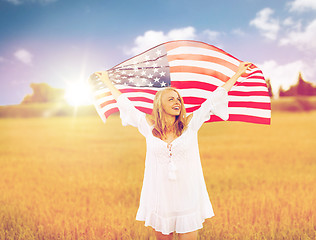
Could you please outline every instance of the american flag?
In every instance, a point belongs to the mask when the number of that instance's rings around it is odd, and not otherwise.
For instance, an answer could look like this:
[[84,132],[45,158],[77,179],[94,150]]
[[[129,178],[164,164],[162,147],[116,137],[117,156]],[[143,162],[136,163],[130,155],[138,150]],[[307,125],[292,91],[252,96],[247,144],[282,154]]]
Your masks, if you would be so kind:
[[[205,101],[210,92],[214,91],[217,87],[222,85],[235,74],[241,61],[217,47],[198,41],[181,40],[164,43],[148,50],[119,64],[108,70],[110,80],[115,84],[117,88],[129,98],[140,111],[151,114],[153,106],[153,101],[155,93],[164,87],[171,86],[177,88],[184,100],[185,107],[188,114],[199,108],[201,104]],[[262,124],[270,124],[271,114],[271,108],[270,99],[265,79],[261,70],[254,65],[252,70],[241,76],[228,93],[229,103],[229,117],[228,121],[235,121],[248,122]],[[115,100],[103,82],[96,77],[90,80],[90,85],[92,90],[94,105],[99,115],[104,122],[111,114],[119,111]],[[223,121],[219,117],[211,114],[210,119],[206,122]]]

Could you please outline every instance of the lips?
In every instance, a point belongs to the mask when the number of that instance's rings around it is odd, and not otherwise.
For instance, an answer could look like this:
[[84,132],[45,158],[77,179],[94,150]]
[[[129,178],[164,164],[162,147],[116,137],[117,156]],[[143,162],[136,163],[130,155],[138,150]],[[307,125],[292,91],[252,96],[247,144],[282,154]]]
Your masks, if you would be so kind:
[[180,106],[176,106],[172,107],[172,109],[176,110],[180,110]]

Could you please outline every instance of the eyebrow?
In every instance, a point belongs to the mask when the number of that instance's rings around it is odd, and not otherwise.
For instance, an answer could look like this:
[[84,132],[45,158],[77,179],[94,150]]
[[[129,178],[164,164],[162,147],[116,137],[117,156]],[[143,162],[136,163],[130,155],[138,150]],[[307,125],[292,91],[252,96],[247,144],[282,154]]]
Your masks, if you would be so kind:
[[[173,98],[175,97],[172,96],[168,97],[168,99],[175,99]],[[181,98],[179,97],[176,98],[181,101]]]

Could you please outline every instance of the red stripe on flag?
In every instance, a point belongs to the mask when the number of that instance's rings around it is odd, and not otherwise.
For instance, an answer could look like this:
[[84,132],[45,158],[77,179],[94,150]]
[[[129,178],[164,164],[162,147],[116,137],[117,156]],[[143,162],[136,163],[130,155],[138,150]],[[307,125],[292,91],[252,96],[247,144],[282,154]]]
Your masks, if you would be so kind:
[[222,81],[225,82],[229,80],[229,77],[217,71],[209,69],[196,67],[180,66],[173,66],[171,67],[170,68],[170,73],[184,72],[185,73],[194,73],[206,75],[211,76],[217,78]]
[[[248,74],[246,74],[244,75],[248,78],[261,78],[259,79],[263,78],[264,80],[263,74],[261,70],[256,70]],[[244,76],[243,74],[242,76]],[[254,75],[256,76],[253,76]]]
[[112,114],[116,112],[119,112],[119,109],[116,107],[110,109],[104,113],[105,117],[107,118]]
[[264,80],[265,82],[265,78],[262,76],[257,76],[259,75],[251,76],[251,75],[246,78],[247,79],[257,79]]
[[111,93],[109,92],[105,92],[107,93],[102,93],[98,95],[97,94],[94,98],[97,100],[111,95]]
[[186,108],[186,112],[189,113],[190,113],[200,108],[200,105],[197,106]]
[[142,102],[153,103],[153,100],[148,98],[142,97],[128,97],[129,100],[134,101],[138,101]]
[[[239,121],[253,123],[264,124],[269,125],[271,121],[270,122],[270,118],[265,118],[252,116],[246,115],[230,114],[229,117],[228,121]],[[215,115],[212,115],[210,119],[211,120],[205,121],[208,122],[214,122],[223,121],[222,119]]]
[[136,106],[134,107],[141,111],[147,114],[151,114],[152,113],[152,109],[147,108],[139,106]]
[[179,54],[175,55],[168,55],[167,57],[169,62],[177,60],[188,60],[201,61],[210,62],[214,63],[219,64],[228,68],[236,72],[238,68],[239,67],[235,65],[223,59],[222,59],[215,57],[203,55],[189,54]]
[[268,91],[251,91],[247,92],[235,91],[230,91],[229,90],[228,95],[233,96],[268,96],[269,98],[269,94]]
[[270,118],[266,118],[253,116],[243,115],[231,114],[229,118],[230,121],[240,121],[252,123],[265,124],[270,124]]
[[186,96],[182,97],[185,104],[196,104],[200,105],[206,100],[205,98],[195,97],[184,97]]
[[109,100],[104,102],[100,104],[100,108],[102,108],[108,105],[109,104],[117,103],[116,102],[116,100],[112,99],[114,100]]

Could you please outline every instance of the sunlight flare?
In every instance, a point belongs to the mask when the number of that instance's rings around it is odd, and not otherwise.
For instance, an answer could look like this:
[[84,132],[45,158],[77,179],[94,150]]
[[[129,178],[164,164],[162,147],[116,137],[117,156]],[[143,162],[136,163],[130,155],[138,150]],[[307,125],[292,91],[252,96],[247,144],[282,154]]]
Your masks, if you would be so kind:
[[66,100],[68,104],[73,105],[71,106],[87,105],[91,104],[91,102],[88,90],[88,86],[85,85],[81,83],[72,83],[66,88],[65,97]]

